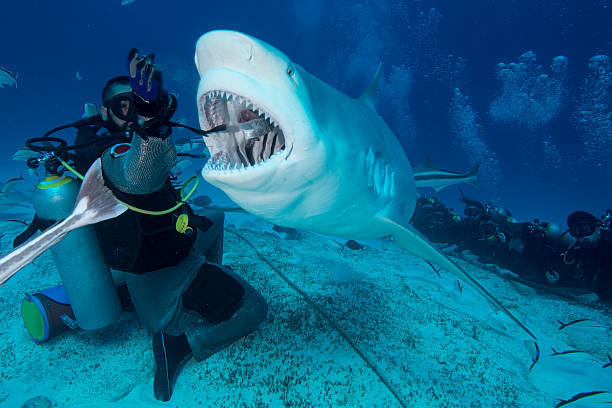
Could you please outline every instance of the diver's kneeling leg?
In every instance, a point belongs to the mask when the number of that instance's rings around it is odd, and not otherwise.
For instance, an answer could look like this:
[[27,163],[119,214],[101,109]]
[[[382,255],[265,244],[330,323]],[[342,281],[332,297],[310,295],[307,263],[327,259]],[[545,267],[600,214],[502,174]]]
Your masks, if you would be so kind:
[[[223,212],[220,211],[204,210],[201,212],[202,218],[207,219],[210,223],[205,230],[198,231],[197,238],[195,246],[206,258],[210,262],[218,264],[222,264],[224,232],[224,220],[225,216]],[[198,218],[196,218],[196,222],[198,222]]]
[[[253,331],[265,320],[267,313],[267,304],[262,295],[258,292],[241,277],[226,267],[207,263],[196,279],[199,283],[194,282],[183,296],[183,304],[189,309],[196,310],[206,319],[203,325],[185,330],[195,359],[201,361],[228,346],[237,340]],[[191,291],[193,287],[200,288],[198,297]],[[214,304],[209,302],[211,297],[218,299]],[[221,304],[222,308],[215,308],[215,304]],[[235,301],[231,302],[232,297]]]
[[156,366],[156,370],[154,380],[154,394],[156,399],[162,401],[169,401],[172,395],[173,388],[178,374],[187,361],[192,357],[192,352],[185,334],[174,336],[161,332],[153,334],[153,348]]

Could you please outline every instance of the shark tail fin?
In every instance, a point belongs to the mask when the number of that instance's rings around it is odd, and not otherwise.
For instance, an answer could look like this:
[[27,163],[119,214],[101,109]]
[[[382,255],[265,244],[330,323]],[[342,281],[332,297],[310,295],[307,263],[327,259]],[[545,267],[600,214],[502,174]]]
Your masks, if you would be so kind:
[[481,164],[481,161],[480,161],[470,169],[466,175],[468,176],[467,181],[469,184],[478,189],[482,189],[482,188],[478,180],[478,176],[479,168]]
[[380,77],[382,70],[382,62],[379,62],[376,72],[373,79],[367,88],[364,92],[359,98],[362,102],[368,106],[373,110],[375,110],[374,100],[377,87]]
[[396,243],[404,249],[414,254],[447,270],[468,283],[494,306],[498,308],[519,326],[535,340],[537,340],[534,334],[522,323],[490,293],[470,275],[443,254],[423,236],[411,226],[405,227],[387,218],[379,217],[380,220],[388,225],[388,230],[394,238]]
[[82,226],[96,223],[117,217],[127,210],[126,206],[116,199],[112,192],[104,183],[101,167],[101,160],[97,159],[90,167],[85,176],[80,189],[72,215],[78,216],[77,226]]

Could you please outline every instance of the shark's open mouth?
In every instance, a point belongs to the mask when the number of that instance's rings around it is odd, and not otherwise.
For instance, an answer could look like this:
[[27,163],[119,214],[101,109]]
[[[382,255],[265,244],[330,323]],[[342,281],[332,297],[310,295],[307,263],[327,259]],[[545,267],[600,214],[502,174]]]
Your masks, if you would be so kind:
[[213,90],[202,95],[199,102],[200,118],[202,129],[210,129],[223,124],[226,125],[226,131],[212,133],[204,139],[211,156],[204,168],[219,170],[229,170],[242,169],[261,164],[285,150],[285,136],[277,121],[259,107],[248,98],[224,90]]

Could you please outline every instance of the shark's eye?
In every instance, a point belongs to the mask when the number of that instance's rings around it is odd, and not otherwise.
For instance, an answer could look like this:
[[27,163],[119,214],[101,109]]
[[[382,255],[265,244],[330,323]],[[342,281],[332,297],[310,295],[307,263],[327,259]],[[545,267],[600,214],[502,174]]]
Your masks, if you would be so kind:
[[287,74],[291,76],[292,77],[294,76],[294,72],[293,68],[289,67],[287,69]]

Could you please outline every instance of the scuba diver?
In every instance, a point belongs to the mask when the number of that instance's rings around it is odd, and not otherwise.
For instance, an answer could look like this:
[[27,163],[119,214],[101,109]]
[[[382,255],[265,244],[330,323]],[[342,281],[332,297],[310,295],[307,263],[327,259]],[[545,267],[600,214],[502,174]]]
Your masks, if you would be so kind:
[[452,210],[446,207],[439,199],[432,197],[418,196],[415,208],[411,222],[415,227],[429,239],[435,242],[455,243],[462,233],[458,227],[461,221],[461,217]]
[[[61,257],[53,255],[63,280],[74,314],[63,312],[62,321],[75,316],[79,326],[84,328],[83,310],[97,303],[100,314],[116,294],[90,295],[84,287],[88,281],[103,282],[105,278],[91,278],[97,259],[94,248],[98,246],[103,257],[99,270],[121,271],[125,282],[122,299],[127,295],[138,317],[153,333],[152,345],[155,361],[154,393],[156,400],[170,401],[175,380],[183,365],[192,357],[201,361],[256,329],[267,317],[267,304],[263,297],[240,276],[222,263],[224,213],[210,211],[197,216],[187,203],[182,188],[175,187],[170,172],[177,160],[177,153],[171,137],[172,127],[179,125],[170,121],[177,108],[177,98],[163,88],[161,73],[154,64],[154,55],[142,56],[133,48],[128,56],[129,75],[110,79],[102,91],[102,113],[53,130],[59,130],[72,126],[78,128],[74,146],[39,147],[38,151],[44,151],[45,169],[53,174],[37,187],[44,194],[73,184],[61,173],[67,169],[82,174],[100,157],[104,182],[129,209],[119,217],[93,225],[94,240],[74,242],[67,240],[73,232],[85,231],[86,227],[73,231],[52,249],[60,248],[67,242],[72,245]],[[38,211],[33,223],[15,242],[22,242],[37,229],[43,229],[55,221],[44,216],[44,205],[35,206]],[[90,249],[86,264],[75,264],[70,254]],[[109,324],[118,316],[112,310],[107,320],[89,326],[95,329]],[[31,149],[36,142],[62,141],[47,137],[29,141]],[[39,296],[31,302],[48,300],[48,296]],[[35,307],[25,302],[21,311]],[[189,128],[202,135],[215,131],[201,131]],[[67,153],[74,147],[75,153]],[[74,169],[68,162],[73,161]]]
[[610,235],[610,224],[612,220],[612,210],[608,209],[599,219],[587,212],[577,211],[569,215],[567,221],[569,234],[575,238],[575,242],[562,254],[563,264],[572,267],[572,276],[577,286],[584,287],[597,293],[601,299],[612,300],[612,241]]
[[503,251],[507,242],[507,233],[503,227],[502,217],[497,210],[493,211],[493,206],[489,203],[484,205],[478,201],[468,198],[461,192],[462,195],[461,200],[465,205],[464,212],[464,218],[460,224],[461,230],[459,246],[464,249],[468,249],[480,258],[482,262],[489,263],[495,258],[498,258]]

